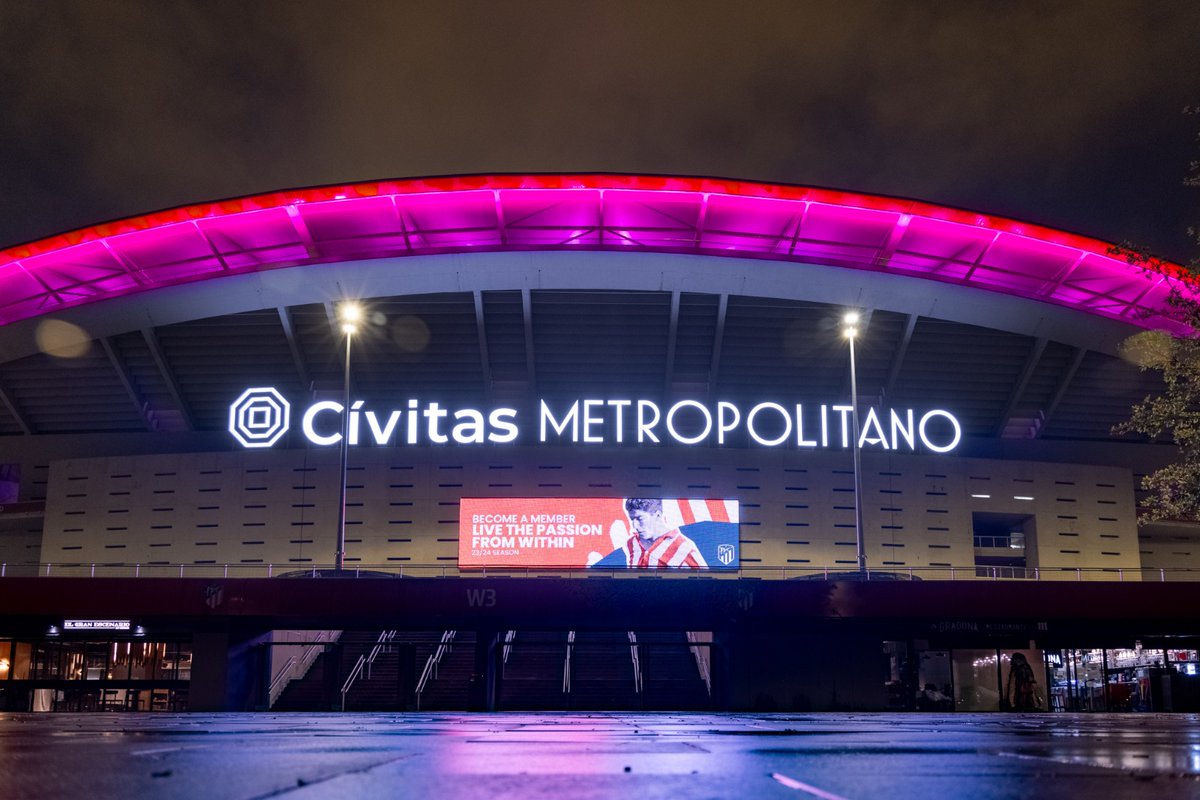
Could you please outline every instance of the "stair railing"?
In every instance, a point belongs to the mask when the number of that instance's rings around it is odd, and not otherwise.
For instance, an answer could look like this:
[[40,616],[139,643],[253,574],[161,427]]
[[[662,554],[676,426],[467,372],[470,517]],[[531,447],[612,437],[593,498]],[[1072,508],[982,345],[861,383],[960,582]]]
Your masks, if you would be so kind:
[[309,646],[302,651],[300,657],[290,656],[270,682],[268,690],[269,697],[268,708],[273,707],[290,682],[304,677],[315,661],[317,656],[323,651],[327,642],[335,641],[342,631],[327,631],[323,630],[318,632]]
[[512,650],[512,643],[516,636],[516,630],[510,630],[506,632],[502,654],[502,661],[504,665],[506,665]]
[[571,688],[572,669],[571,666],[575,637],[575,631],[568,631],[563,676],[563,693],[571,693]]
[[268,708],[273,707],[284,689],[293,678],[293,668],[296,664],[297,660],[295,656],[290,656],[270,683],[268,691],[269,698],[268,703]]
[[[710,640],[704,640],[697,632],[687,631],[686,635],[701,678],[705,683],[707,691],[710,696],[712,692],[711,683],[711,668],[710,664],[711,652]],[[702,653],[702,649],[708,651]]]
[[370,669],[379,654],[389,650],[390,644],[398,631],[391,630],[381,632],[375,645],[369,653],[360,655],[355,665],[341,689],[341,710],[345,711],[347,695],[353,685],[365,672],[368,680],[370,676]]
[[440,642],[428,659],[419,680],[415,691],[416,699],[416,708],[420,711],[420,702],[422,694],[431,678],[436,680],[437,674],[437,668],[446,654],[452,651],[456,631],[451,630],[443,632]]
[[634,675],[635,692],[641,693],[643,686],[643,679],[642,670],[640,665],[636,633],[628,630],[627,634],[631,645],[630,649]]

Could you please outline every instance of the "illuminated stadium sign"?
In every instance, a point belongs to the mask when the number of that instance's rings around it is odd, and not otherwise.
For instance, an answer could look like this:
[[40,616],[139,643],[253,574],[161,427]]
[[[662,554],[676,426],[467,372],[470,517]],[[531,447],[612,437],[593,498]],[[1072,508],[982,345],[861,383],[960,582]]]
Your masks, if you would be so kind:
[[[568,404],[539,401],[536,428],[538,443],[723,445],[731,435],[743,433],[754,444],[765,447],[832,448],[849,449],[853,434],[851,405],[762,402],[748,408],[724,401],[709,404],[687,398],[668,406],[644,399],[581,399]],[[468,408],[453,409],[410,398],[402,408],[369,408],[362,399],[351,403],[348,430],[348,445],[511,444],[522,434],[518,409],[505,407],[483,410]],[[955,449],[962,438],[961,424],[946,410],[885,409],[872,407],[860,412],[858,447],[915,452],[919,449],[945,454]],[[290,404],[276,389],[265,387],[247,389],[230,407],[228,432],[246,448],[271,447],[287,433],[290,423]],[[307,441],[320,447],[341,444],[344,407],[337,401],[321,401],[310,405],[300,416],[302,434]]]
[[566,568],[631,569],[737,569],[739,565],[739,505],[737,500],[669,498],[462,498],[460,507],[459,568]]

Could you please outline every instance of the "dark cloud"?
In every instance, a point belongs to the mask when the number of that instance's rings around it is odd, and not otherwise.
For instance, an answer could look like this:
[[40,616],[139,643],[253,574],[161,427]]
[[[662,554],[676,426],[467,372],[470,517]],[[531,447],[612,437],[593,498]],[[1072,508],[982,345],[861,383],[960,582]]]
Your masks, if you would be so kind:
[[1024,218],[1113,240],[1136,239],[1177,258],[1188,254],[1185,226],[1197,218],[1196,193],[1180,185],[1195,148],[1195,121],[1179,111],[1200,101],[1198,13],[1190,3],[1093,1],[1072,3],[724,2],[369,3],[277,2],[187,4],[114,0],[104,3],[10,3],[0,7],[0,239],[8,244],[105,219],[193,201],[293,186],[397,176],[496,171],[610,170],[719,175],[902,195]]

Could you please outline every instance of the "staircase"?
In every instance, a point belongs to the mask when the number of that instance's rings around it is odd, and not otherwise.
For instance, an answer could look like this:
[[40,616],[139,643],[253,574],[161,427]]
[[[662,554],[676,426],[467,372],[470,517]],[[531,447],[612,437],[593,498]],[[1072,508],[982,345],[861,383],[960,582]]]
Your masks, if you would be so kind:
[[[713,702],[685,632],[638,632],[606,631],[549,632],[523,631],[509,633],[507,658],[502,659],[498,707],[503,710],[710,710]],[[346,711],[458,711],[468,709],[470,681],[475,665],[475,634],[470,631],[399,631],[381,647],[373,664],[352,683],[346,695]],[[341,706],[340,689],[360,658],[379,645],[380,631],[343,631],[339,664],[332,650],[318,655],[305,677],[291,681],[271,709],[275,711],[333,710]],[[417,681],[429,664],[429,673],[421,694],[416,694]],[[434,668],[429,662],[441,646],[443,655]],[[563,675],[570,651],[569,675]]]
[[508,643],[508,656],[503,662],[499,706],[502,710],[563,710],[568,708],[568,696],[564,694],[564,668],[567,646],[567,634],[563,632],[541,632],[517,631]]
[[614,632],[576,631],[572,658],[570,707],[579,710],[628,710],[642,708],[642,697],[638,687],[629,635],[626,631]]
[[636,632],[643,678],[643,707],[648,710],[699,711],[712,709],[712,703],[708,686],[702,677],[686,633],[680,632]]
[[[271,711],[311,711],[334,710],[341,707],[341,687],[360,657],[366,657],[378,643],[380,631],[344,631],[338,641],[341,649],[327,649],[318,655],[303,678],[292,680],[271,707]],[[345,710],[404,710],[411,702],[411,685],[406,688],[402,684],[401,658],[413,658],[413,645],[394,641],[381,650],[371,668],[355,681],[347,697]]]
[[[417,707],[421,710],[437,711],[444,710],[467,710],[469,683],[474,668],[475,648],[475,634],[470,631],[458,631],[446,649],[440,662],[430,676],[417,699]],[[423,670],[431,657],[435,654],[443,635],[440,631],[426,634],[427,638],[417,645],[416,658],[418,667]]]

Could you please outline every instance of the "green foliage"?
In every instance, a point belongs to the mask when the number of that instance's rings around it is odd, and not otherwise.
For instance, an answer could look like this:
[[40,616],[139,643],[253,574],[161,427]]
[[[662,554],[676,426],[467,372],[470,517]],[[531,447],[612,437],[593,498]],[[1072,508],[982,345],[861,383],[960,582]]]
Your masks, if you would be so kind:
[[[1152,369],[1162,372],[1164,388],[1161,394],[1149,396],[1132,408],[1130,419],[1114,427],[1115,434],[1141,434],[1155,440],[1170,440],[1179,450],[1179,460],[1146,476],[1141,483],[1147,494],[1140,519],[1141,524],[1166,519],[1200,521],[1200,259],[1194,259],[1184,267],[1170,264],[1128,245],[1115,249],[1131,263],[1146,271],[1148,279],[1164,280],[1168,283],[1170,316],[1191,328],[1188,334],[1173,336],[1161,331],[1147,331],[1131,337],[1122,345],[1122,355],[1145,370]],[[1200,188],[1200,162],[1192,162],[1186,184]],[[1200,228],[1191,228],[1188,233],[1200,244]],[[1185,109],[1185,113],[1197,114],[1200,109]]]

